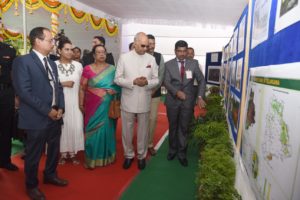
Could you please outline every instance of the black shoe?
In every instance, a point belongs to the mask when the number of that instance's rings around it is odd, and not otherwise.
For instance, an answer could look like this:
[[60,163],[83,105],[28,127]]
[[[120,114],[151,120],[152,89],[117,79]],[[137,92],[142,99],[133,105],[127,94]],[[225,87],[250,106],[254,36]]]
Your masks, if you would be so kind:
[[185,167],[189,166],[188,165],[188,161],[185,157],[184,159],[179,159],[180,164]]
[[146,164],[146,163],[145,159],[139,159],[138,162],[138,169],[143,170],[145,168]]
[[0,165],[0,168],[2,168],[12,171],[18,171],[19,168],[14,164],[12,163],[6,163],[8,164]]
[[57,186],[62,186],[60,187],[66,186],[68,185],[68,181],[57,177],[53,178],[44,178],[44,184],[51,184]]
[[167,156],[167,160],[171,161],[172,160],[176,157],[176,154],[168,154]]
[[123,165],[123,169],[129,169],[133,161],[133,158],[129,159],[130,158],[125,158]]
[[21,155],[21,159],[24,160],[25,160],[26,154],[22,154],[24,155]]
[[46,199],[44,194],[37,188],[32,188],[34,189],[26,189],[26,192],[28,196],[29,196],[31,200],[44,200]]

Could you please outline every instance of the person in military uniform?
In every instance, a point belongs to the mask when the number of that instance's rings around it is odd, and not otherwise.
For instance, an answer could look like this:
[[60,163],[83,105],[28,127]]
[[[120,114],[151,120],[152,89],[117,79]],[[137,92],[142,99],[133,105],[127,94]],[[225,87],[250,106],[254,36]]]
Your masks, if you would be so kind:
[[16,56],[16,51],[13,47],[1,42],[0,43],[0,167],[12,171],[17,171],[18,167],[11,162],[11,147],[12,129],[14,113],[15,105],[15,95],[12,83],[12,77],[11,73],[13,60]]

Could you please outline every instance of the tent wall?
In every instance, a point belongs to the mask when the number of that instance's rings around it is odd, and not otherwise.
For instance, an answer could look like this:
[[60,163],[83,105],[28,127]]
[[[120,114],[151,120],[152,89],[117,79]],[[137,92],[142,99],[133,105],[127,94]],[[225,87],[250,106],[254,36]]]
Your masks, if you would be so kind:
[[176,41],[181,40],[187,41],[189,46],[193,47],[195,51],[195,57],[200,63],[202,72],[205,73],[205,57],[207,52],[221,51],[224,44],[229,40],[232,33],[233,27],[229,26],[209,26],[211,25],[193,27],[191,26],[174,26],[142,24],[122,24],[122,33],[121,52],[123,53],[128,51],[128,47],[129,43],[133,41],[134,35],[138,32],[144,32],[148,34],[153,34],[156,38],[156,51],[162,53],[164,57],[165,61],[167,61],[175,57],[174,49]]

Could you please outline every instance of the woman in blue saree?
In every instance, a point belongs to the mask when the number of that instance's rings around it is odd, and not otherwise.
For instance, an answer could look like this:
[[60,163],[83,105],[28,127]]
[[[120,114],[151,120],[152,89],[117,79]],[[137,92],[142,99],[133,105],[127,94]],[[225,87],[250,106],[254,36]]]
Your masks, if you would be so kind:
[[105,61],[106,57],[106,50],[104,46],[100,45],[95,45],[92,51],[96,61],[92,64],[84,67],[81,79],[81,85],[79,95],[80,108],[84,114],[85,149],[85,168],[93,169],[98,166],[105,166],[114,162],[116,157],[115,121],[115,120],[108,117],[110,103],[116,93],[120,90],[118,86],[114,84],[115,66],[107,64]]

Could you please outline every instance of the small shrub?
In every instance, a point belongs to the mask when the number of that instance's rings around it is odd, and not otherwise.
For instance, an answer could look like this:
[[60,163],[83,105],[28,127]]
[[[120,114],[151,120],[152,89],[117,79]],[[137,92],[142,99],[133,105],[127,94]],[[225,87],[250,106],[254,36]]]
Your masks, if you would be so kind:
[[192,133],[188,144],[200,147],[200,151],[199,170],[197,174],[196,182],[198,186],[198,199],[205,200],[230,200],[241,199],[241,196],[237,192],[234,186],[236,168],[235,170],[235,162],[233,158],[234,152],[232,141],[229,135],[228,130],[225,113],[222,103],[222,99],[219,95],[216,88],[213,88],[210,95],[206,98],[207,106],[206,105],[207,112],[205,118],[200,119],[194,119],[191,125]]

